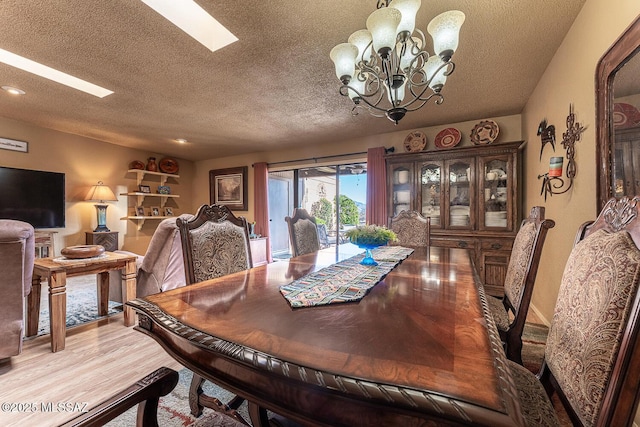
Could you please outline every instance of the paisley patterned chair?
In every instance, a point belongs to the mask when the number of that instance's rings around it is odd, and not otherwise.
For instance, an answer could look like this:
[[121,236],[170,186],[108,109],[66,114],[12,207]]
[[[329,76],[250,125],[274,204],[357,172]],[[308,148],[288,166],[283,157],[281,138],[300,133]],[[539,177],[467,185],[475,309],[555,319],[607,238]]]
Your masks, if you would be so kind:
[[252,264],[249,239],[248,227],[245,217],[237,218],[225,205],[203,205],[199,209],[192,220],[186,221],[178,218],[176,223],[180,232],[187,285],[219,277],[251,268]]
[[320,244],[316,222],[315,218],[308,214],[307,210],[300,208],[295,208],[292,216],[285,217],[288,227],[292,253],[294,257],[320,250]]
[[522,335],[538,269],[541,254],[548,230],[555,226],[555,221],[544,218],[545,207],[536,206],[531,209],[529,217],[523,220],[514,242],[504,284],[505,296],[501,299],[491,297],[487,298],[489,307],[492,313],[508,358],[522,365],[521,351],[522,347]]
[[393,217],[389,218],[389,229],[395,232],[397,236],[396,244],[404,246],[415,247],[428,247],[430,244],[430,217],[425,218],[423,215],[416,211],[407,211],[403,210]]
[[508,362],[528,425],[558,425],[548,396],[558,393],[574,425],[585,426],[631,426],[637,408],[640,379],[640,297],[638,290],[640,283],[640,196],[632,198],[611,199],[594,222],[585,224],[579,229],[574,247],[566,264],[545,350],[544,362],[537,381],[534,375],[514,362]]
[[[252,268],[248,226],[245,218],[235,216],[225,205],[203,205],[198,210],[193,219],[189,220],[177,219],[176,223],[180,232],[186,279],[187,285],[246,270]],[[236,397],[227,405],[203,394],[202,386],[204,379],[199,375],[194,373],[190,388],[190,395],[189,400],[192,414],[197,417],[201,415],[204,405],[234,417],[239,417],[235,410],[242,402],[241,398]]]

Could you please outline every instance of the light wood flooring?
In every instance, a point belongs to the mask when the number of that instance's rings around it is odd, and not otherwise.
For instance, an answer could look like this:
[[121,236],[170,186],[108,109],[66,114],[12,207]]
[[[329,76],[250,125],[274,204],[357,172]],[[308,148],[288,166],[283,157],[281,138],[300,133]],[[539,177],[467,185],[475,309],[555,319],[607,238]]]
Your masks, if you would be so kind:
[[85,404],[91,407],[163,365],[178,371],[182,366],[168,355],[156,341],[131,327],[125,327],[121,313],[102,320],[67,330],[66,349],[55,353],[51,352],[49,335],[26,340],[20,355],[0,363],[0,403],[25,404],[34,411],[8,412],[0,411],[0,426],[35,426],[39,427],[56,426],[75,416],[72,412],[42,411],[43,404],[53,403],[53,407],[62,402]]

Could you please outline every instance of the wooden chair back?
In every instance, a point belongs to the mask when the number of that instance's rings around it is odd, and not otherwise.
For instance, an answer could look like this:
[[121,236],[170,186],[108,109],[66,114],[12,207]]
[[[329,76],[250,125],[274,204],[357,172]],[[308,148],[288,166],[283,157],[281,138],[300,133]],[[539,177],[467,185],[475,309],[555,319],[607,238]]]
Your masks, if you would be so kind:
[[193,219],[189,220],[178,218],[176,223],[180,232],[187,285],[222,276],[251,268],[253,264],[250,249],[248,226],[245,217],[236,217],[227,206],[215,205],[201,205]]
[[292,253],[293,257],[320,250],[320,244],[316,221],[314,217],[310,215],[305,209],[299,208],[295,208],[292,216],[285,217],[288,227]]
[[545,207],[535,206],[531,209],[529,216],[523,220],[514,242],[510,259],[506,272],[504,285],[505,295],[502,301],[507,313],[512,313],[513,317],[507,330],[500,330],[500,334],[505,346],[506,354],[509,359],[521,364],[522,335],[533,291],[544,243],[549,229],[555,227],[555,221],[545,218]]
[[640,283],[640,196],[632,198],[612,199],[608,201],[595,221],[583,224],[578,231],[576,242],[567,262],[562,281],[545,351],[545,360],[539,376],[549,395],[556,390],[574,424],[588,426],[631,426],[636,412],[640,379],[640,297],[638,290]]
[[430,246],[430,228],[431,217],[425,217],[420,213],[416,211],[408,211],[402,210],[396,215],[390,218],[388,228],[398,235],[396,244],[403,246],[416,247],[426,247]]

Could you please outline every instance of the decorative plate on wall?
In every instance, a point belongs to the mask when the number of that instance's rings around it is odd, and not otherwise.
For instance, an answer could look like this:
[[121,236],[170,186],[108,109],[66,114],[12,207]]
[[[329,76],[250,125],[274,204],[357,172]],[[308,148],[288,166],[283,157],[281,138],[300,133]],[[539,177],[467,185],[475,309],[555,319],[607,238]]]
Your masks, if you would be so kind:
[[171,174],[177,174],[179,169],[178,163],[175,159],[169,158],[162,158],[159,164],[159,168],[161,172]]
[[630,104],[626,103],[614,103],[613,119],[613,123],[615,127],[620,128],[624,128],[633,126],[637,124],[640,120],[640,113],[636,107]]
[[471,141],[476,145],[485,145],[489,144],[494,141],[498,136],[499,132],[499,128],[496,122],[490,120],[482,121],[475,125],[471,132]]
[[423,132],[419,131],[415,131],[408,134],[404,141],[404,145],[405,151],[410,152],[417,152],[421,151],[426,147],[427,141],[427,137]]
[[459,130],[455,128],[446,128],[437,134],[434,141],[434,145],[438,148],[450,148],[456,146],[460,142],[461,138],[461,134]]

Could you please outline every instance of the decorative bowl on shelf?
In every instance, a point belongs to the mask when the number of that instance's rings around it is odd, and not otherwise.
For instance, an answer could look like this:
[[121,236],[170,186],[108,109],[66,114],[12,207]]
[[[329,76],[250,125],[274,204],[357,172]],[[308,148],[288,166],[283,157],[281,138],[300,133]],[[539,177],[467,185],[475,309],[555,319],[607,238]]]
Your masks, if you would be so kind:
[[384,226],[370,225],[359,226],[349,230],[344,234],[350,241],[352,243],[365,250],[365,256],[359,264],[375,266],[378,263],[372,258],[371,250],[379,246],[385,245],[396,240],[397,238],[396,234]]

